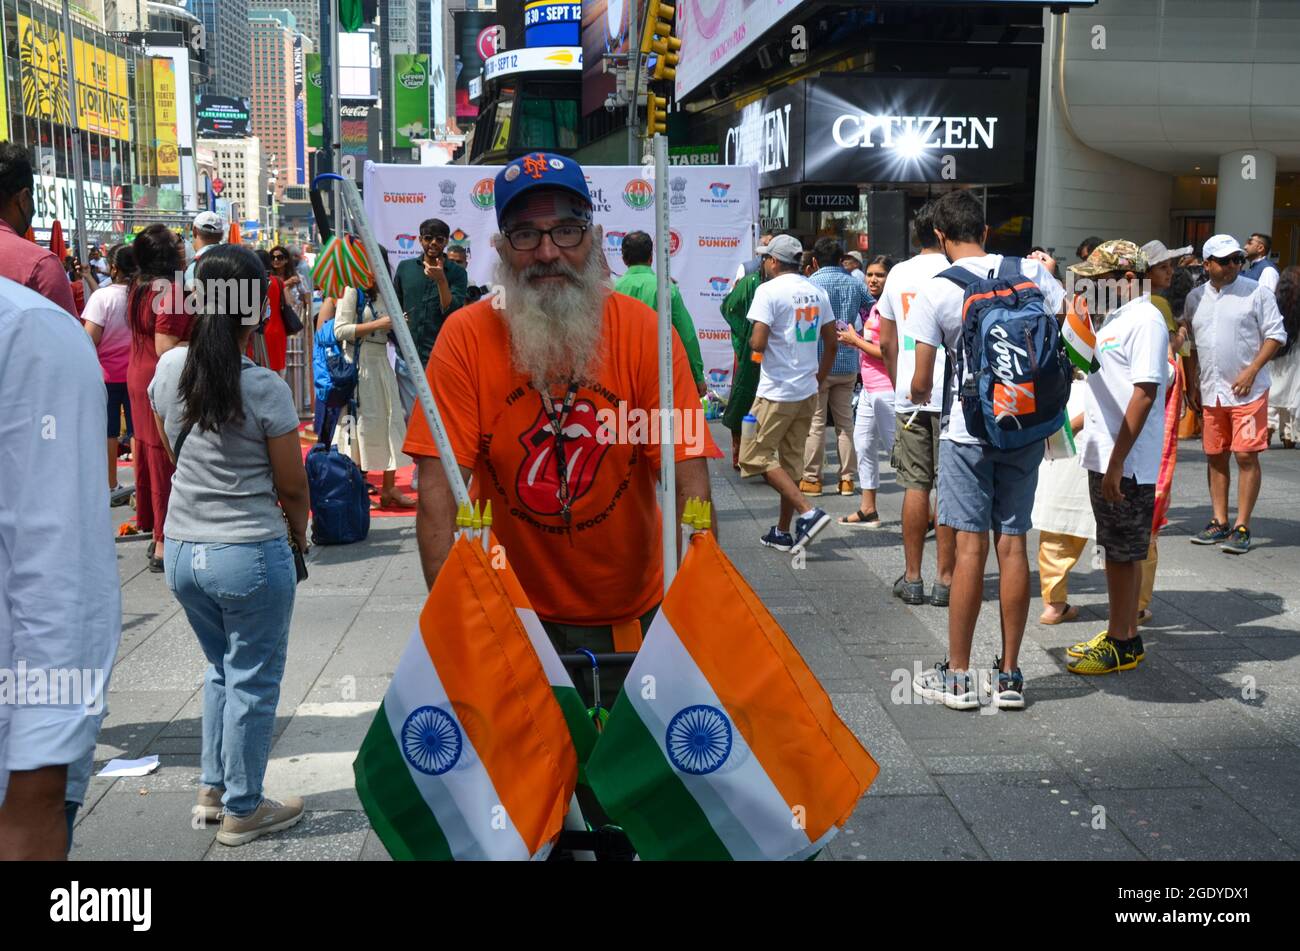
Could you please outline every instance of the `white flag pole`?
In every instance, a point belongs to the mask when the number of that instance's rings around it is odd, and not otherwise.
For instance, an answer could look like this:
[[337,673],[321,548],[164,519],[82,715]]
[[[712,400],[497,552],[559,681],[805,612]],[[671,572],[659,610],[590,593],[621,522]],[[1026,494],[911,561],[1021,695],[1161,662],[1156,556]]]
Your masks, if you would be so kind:
[[653,139],[655,176],[656,252],[660,405],[661,508],[662,512],[664,594],[674,580],[677,564],[678,532],[675,475],[675,436],[672,411],[674,402],[670,267],[671,251],[668,206],[668,141],[666,136],[656,134]]
[[400,353],[412,372],[411,378],[415,385],[418,399],[439,453],[441,463],[458,506],[470,504],[469,494],[426,377],[402,309],[398,302],[390,274],[384,264],[376,238],[367,218],[359,191],[354,181],[343,175],[327,175],[317,179],[333,177],[339,181],[341,196],[364,246],[374,272],[383,306],[392,319],[392,327]]

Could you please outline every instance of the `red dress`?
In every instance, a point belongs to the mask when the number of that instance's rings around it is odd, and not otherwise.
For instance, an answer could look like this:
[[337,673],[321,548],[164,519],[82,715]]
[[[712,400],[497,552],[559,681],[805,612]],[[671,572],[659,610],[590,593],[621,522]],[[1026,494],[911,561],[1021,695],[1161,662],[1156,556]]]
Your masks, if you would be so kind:
[[[279,373],[286,368],[287,338],[282,317],[282,310],[284,295],[283,281],[278,277],[270,276],[269,299],[270,315],[264,328],[264,339],[267,355],[267,367]],[[252,340],[247,351],[250,358],[254,358]]]
[[158,432],[147,390],[153,378],[158,362],[154,334],[161,333],[188,340],[192,331],[193,318],[185,314],[169,284],[167,291],[161,294],[149,287],[140,293],[130,317],[132,343],[127,372],[127,386],[135,432],[136,446],[133,458],[137,508],[136,523],[141,531],[152,532],[155,541],[162,539],[174,468],[163,449],[162,437]]

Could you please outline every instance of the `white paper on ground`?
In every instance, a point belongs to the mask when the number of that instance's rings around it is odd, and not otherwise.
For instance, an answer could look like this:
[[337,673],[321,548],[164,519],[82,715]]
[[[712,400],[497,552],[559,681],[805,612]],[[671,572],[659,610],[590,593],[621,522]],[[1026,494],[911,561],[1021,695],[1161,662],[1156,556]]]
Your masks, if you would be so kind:
[[114,759],[108,762],[97,776],[101,777],[130,777],[147,775],[157,769],[159,765],[159,755],[152,755],[143,758],[134,760]]

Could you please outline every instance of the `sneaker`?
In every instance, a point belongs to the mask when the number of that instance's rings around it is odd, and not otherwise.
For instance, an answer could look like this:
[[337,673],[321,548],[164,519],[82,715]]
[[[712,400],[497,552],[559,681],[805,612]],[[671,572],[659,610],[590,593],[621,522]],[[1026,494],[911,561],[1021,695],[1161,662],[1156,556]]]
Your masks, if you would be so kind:
[[1234,554],[1245,554],[1250,551],[1251,543],[1251,537],[1248,529],[1239,525],[1232,531],[1230,535],[1220,546],[1222,551]]
[[221,819],[223,790],[219,788],[205,785],[201,785],[198,792],[197,801],[192,811],[195,816],[200,818],[205,822],[216,822]]
[[948,607],[950,603],[950,585],[945,585],[937,582],[933,585],[931,597],[931,605],[939,607]]
[[1136,668],[1144,656],[1143,646],[1139,636],[1125,642],[1115,641],[1105,636],[1096,646],[1092,647],[1080,658],[1068,664],[1067,669],[1073,673],[1085,675],[1098,675]]
[[907,580],[905,574],[897,578],[893,586],[893,595],[903,600],[905,604],[916,605],[924,603],[925,599],[925,592],[923,579],[918,579],[914,581]]
[[117,507],[128,503],[134,490],[132,486],[120,485],[110,491],[110,507]]
[[822,493],[822,487],[820,483],[809,482],[805,480],[801,480],[800,485],[800,491],[806,496],[820,496]]
[[853,480],[841,480],[839,487],[839,494],[842,496],[853,496],[857,493],[853,482]]
[[1078,642],[1066,648],[1066,655],[1073,658],[1082,658],[1092,649],[1098,646],[1106,639],[1107,631],[1102,631],[1089,640]]
[[796,554],[803,551],[812,540],[832,521],[832,517],[821,508],[815,508],[802,516],[798,517],[795,521],[794,543],[791,551]]
[[1224,541],[1231,534],[1226,525],[1220,523],[1216,520],[1211,520],[1205,529],[1190,538],[1191,543],[1199,545],[1212,545]]
[[1024,680],[1019,667],[1008,673],[1001,670],[1001,658],[995,658],[994,667],[995,678],[992,694],[992,702],[994,707],[998,709],[1025,709],[1024,688]]
[[776,526],[772,526],[767,534],[760,539],[761,543],[766,546],[784,552],[788,552],[793,548],[794,540],[790,533],[781,531]]
[[914,677],[913,688],[926,699],[943,704],[951,709],[960,710],[976,709],[979,705],[978,695],[969,672],[956,673],[950,670],[948,661],[934,665],[932,669],[921,672]]
[[305,807],[303,798],[288,796],[283,803],[266,797],[252,813],[244,817],[238,817],[226,812],[222,817],[220,830],[216,836],[217,841],[226,846],[240,846],[266,834],[285,830],[297,824],[303,818]]

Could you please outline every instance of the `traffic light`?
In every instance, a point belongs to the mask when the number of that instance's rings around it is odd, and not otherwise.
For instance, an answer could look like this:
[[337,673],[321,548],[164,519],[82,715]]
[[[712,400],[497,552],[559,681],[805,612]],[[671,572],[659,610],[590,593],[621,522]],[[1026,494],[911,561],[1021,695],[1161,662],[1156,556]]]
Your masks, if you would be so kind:
[[667,101],[665,97],[657,96],[652,92],[647,92],[646,127],[646,137],[667,133]]
[[672,35],[674,25],[675,9],[672,5],[651,0],[647,5],[645,25],[640,49],[643,54],[655,56],[655,63],[651,78],[655,80],[673,80],[675,76],[675,67],[679,61],[680,39]]

